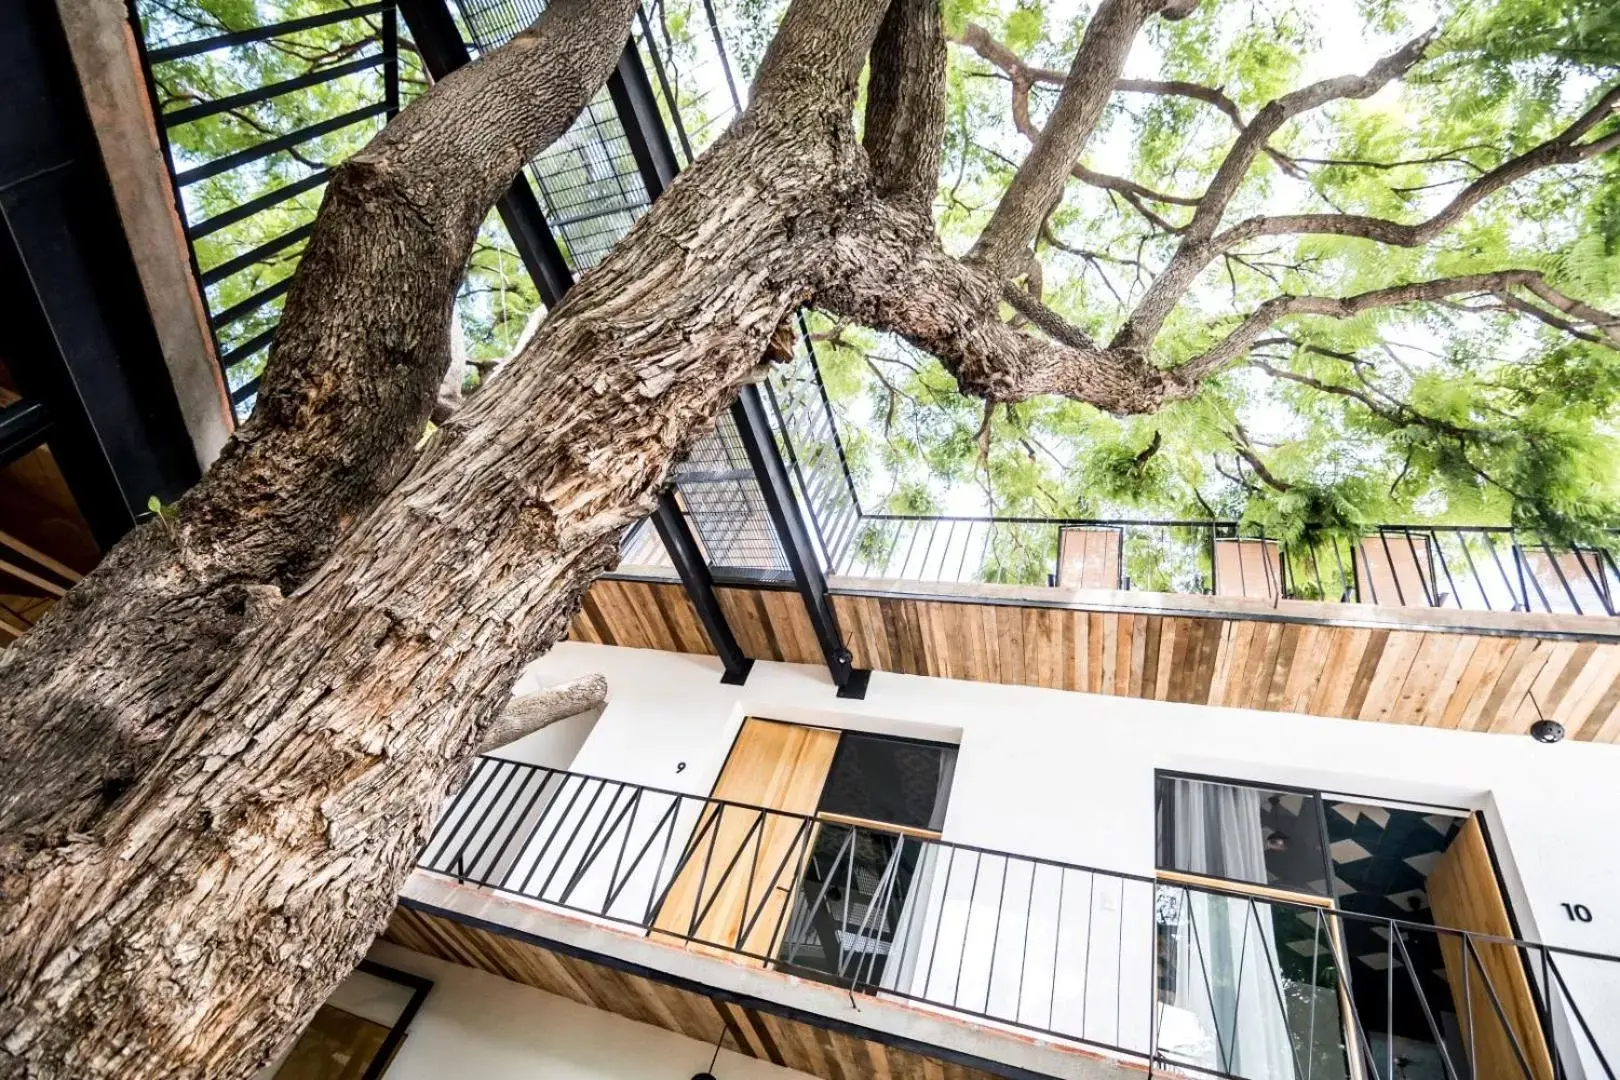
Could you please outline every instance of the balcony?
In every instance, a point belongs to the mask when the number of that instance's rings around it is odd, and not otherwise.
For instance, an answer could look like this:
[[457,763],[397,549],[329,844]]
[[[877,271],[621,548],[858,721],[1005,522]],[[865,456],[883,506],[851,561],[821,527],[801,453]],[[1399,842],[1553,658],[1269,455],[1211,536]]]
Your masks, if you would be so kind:
[[[749,973],[751,991],[776,1005],[816,1011],[799,987],[835,987],[869,1026],[884,1024],[896,1005],[948,1031],[1022,1039],[1032,1071],[1077,1076],[1073,1060],[1140,1065],[1249,1080],[1314,1077],[1377,1080],[1410,1078],[1412,1046],[1425,1042],[1443,1080],[1612,1076],[1620,1045],[1620,959],[1408,921],[1353,914],[1325,901],[1167,872],[1150,878],[947,842],[929,833],[726,802],[486,757],[438,823],[391,936],[403,944],[476,964],[489,947],[463,944],[409,904],[440,881],[464,902],[469,888],[505,906],[471,905],[474,920],[498,934],[499,912],[544,911],[619,931],[577,935],[577,943],[641,938],[640,975],[690,985],[691,955]],[[652,1020],[682,1030],[675,1011],[654,1009]]]

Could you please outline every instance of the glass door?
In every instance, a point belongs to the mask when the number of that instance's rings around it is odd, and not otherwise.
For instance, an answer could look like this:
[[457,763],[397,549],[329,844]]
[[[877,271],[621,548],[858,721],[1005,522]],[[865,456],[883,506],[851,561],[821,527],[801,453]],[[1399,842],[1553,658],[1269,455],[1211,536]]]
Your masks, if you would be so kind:
[[939,839],[954,769],[956,748],[950,745],[847,731],[841,735],[816,814],[816,831],[800,878],[792,916],[778,956],[782,969],[844,985],[892,986],[922,923],[916,911],[925,897],[933,863],[931,841]]
[[1350,1038],[1343,941],[1326,875],[1321,817],[1315,793],[1267,789],[1200,779],[1162,776],[1158,788],[1158,883],[1155,900],[1157,978],[1154,1047],[1164,1061],[1250,1080],[1359,1080],[1358,1051]]

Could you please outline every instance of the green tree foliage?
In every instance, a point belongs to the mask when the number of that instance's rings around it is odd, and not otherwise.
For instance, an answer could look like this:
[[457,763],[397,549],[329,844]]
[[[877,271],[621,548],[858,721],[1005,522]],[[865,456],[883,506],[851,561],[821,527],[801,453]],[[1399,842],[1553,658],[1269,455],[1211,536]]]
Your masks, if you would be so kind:
[[[1619,351],[1599,333],[1579,332],[1485,294],[1376,309],[1349,320],[1297,315],[1282,321],[1195,397],[1150,416],[1120,419],[1066,400],[1036,400],[984,413],[930,357],[856,327],[818,325],[818,355],[872,509],[914,502],[920,489],[959,512],[1094,516],[1238,517],[1283,538],[1399,520],[1516,524],[1591,542],[1620,518]],[[1441,37],[1407,78],[1364,101],[1337,101],[1284,125],[1222,216],[1227,225],[1258,214],[1355,213],[1409,223],[1429,218],[1477,176],[1555,136],[1620,78],[1620,9],[1602,2],[1401,3],[1208,1],[1186,22],[1156,22],[1132,55],[1127,76],[1183,80],[1223,91],[1245,122],[1274,97],[1330,75],[1358,73],[1431,24]],[[1335,234],[1265,236],[1212,261],[1166,325],[1154,360],[1177,365],[1216,343],[1262,302],[1280,294],[1342,296],[1412,281],[1522,267],[1541,270],[1558,289],[1612,312],[1620,299],[1620,154],[1609,152],[1582,163],[1543,169],[1484,199],[1429,244],[1408,249]],[[1178,234],[1239,131],[1231,116],[1195,97],[1119,92],[1081,163],[1113,185],[1071,181],[1038,244],[1042,300],[1092,337],[1107,341],[1175,250]],[[960,43],[952,47],[948,128],[936,216],[948,246],[966,251],[1030,145],[1013,124],[1009,73]],[[956,0],[947,19],[954,37],[976,24],[1032,67],[1066,71],[1087,12],[1024,0]],[[1030,115],[1040,125],[1058,87],[1036,82]],[[1592,131],[1598,139],[1617,129],[1612,115]]]
[[[1395,520],[1517,524],[1588,542],[1620,518],[1619,352],[1597,332],[1572,333],[1542,304],[1543,319],[1487,294],[1375,309],[1352,319],[1287,317],[1193,398],[1146,417],[1117,418],[1068,400],[1039,399],[985,411],[930,357],[894,340],[812,316],[813,344],[868,511],[1240,518],[1283,538]],[[1429,217],[1479,175],[1553,137],[1620,77],[1620,9],[1602,0],[1446,0],[1421,6],[1384,0],[1206,0],[1185,22],[1154,21],[1127,66],[1130,77],[1182,80],[1219,91],[1236,116],[1196,96],[1119,92],[1080,162],[1105,183],[1072,180],[1042,232],[1034,277],[1042,302],[1097,339],[1112,335],[1171,256],[1183,227],[1240,129],[1267,102],[1310,81],[1359,71],[1428,25],[1441,37],[1407,78],[1366,100],[1334,102],[1287,123],[1252,167],[1222,221],[1287,213],[1356,213],[1410,223]],[[1620,155],[1539,170],[1481,201],[1430,243],[1406,249],[1335,234],[1266,236],[1213,260],[1166,324],[1154,361],[1173,366],[1210,347],[1264,300],[1288,293],[1339,296],[1429,278],[1529,266],[1564,293],[1610,311],[1620,307]],[[778,0],[723,0],[715,6],[735,72],[726,79],[700,0],[652,0],[643,25],[661,59],[652,73],[679,109],[666,111],[682,154],[702,152],[733,114],[731,92],[744,92],[784,5]],[[951,48],[945,152],[936,215],[948,247],[967,249],[1030,145],[1013,121],[1010,73],[960,42]],[[373,55],[381,23],[375,16],[156,66],[159,97],[170,111]],[[383,98],[380,69],[373,69],[171,129],[178,168],[211,160]],[[472,257],[457,326],[473,361],[506,356],[540,300],[494,216]],[[1030,67],[1065,72],[1088,17],[1087,6],[1035,0],[951,0],[946,23],[957,40],[976,26]],[[186,188],[193,224],[304,178],[355,151],[382,121],[371,119]],[[152,46],[329,11],[330,0],[139,0]],[[309,222],[321,197],[319,187],[196,240],[204,271]],[[209,287],[216,313],[272,287],[292,272],[301,245],[291,244]],[[223,350],[254,340],[279,312],[280,299],[219,328]],[[1057,95],[1054,81],[1034,82],[1029,116],[1039,126]],[[425,80],[406,39],[401,75],[406,97]],[[232,371],[233,386],[258,374],[263,349]],[[1602,139],[1617,127],[1612,115],[1588,136]]]

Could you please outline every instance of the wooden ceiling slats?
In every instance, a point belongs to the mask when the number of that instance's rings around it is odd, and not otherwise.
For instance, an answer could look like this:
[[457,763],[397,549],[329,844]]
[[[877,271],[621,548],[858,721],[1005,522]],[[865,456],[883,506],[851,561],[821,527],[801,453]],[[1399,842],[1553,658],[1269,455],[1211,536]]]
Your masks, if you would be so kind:
[[[1620,742],[1620,641],[1508,634],[1494,636],[1441,626],[1373,626],[1266,620],[1245,613],[1171,614],[897,596],[834,594],[833,603],[856,666],[874,670],[1410,725],[1520,734],[1542,715],[1561,722],[1574,740]],[[572,632],[576,640],[695,653],[711,652],[680,585],[606,578],[594,586]],[[716,592],[746,653],[757,658],[811,664],[822,662],[813,632],[795,592],[723,587]]]

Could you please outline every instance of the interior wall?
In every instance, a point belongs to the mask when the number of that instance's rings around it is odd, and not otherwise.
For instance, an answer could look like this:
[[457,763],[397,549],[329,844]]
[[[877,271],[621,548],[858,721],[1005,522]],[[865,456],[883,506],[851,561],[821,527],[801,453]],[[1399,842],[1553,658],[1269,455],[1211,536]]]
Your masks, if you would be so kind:
[[[586,1006],[475,969],[454,965],[381,941],[372,948],[371,959],[435,981],[387,1073],[388,1080],[443,1080],[448,1077],[512,1080],[682,1080],[709,1069],[714,1046]],[[713,1072],[730,1080],[800,1080],[804,1074],[723,1049]]]

